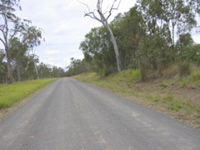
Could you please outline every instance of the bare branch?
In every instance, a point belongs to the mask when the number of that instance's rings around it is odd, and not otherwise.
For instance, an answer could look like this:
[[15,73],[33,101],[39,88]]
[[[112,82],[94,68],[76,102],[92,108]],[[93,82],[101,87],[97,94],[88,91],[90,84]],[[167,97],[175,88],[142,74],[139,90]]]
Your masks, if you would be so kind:
[[86,13],[85,16],[88,16],[92,18],[92,19],[96,19],[97,20],[100,22],[102,21],[97,17],[96,16],[94,12],[88,12],[90,13]]
[[112,10],[117,10],[118,9],[121,2],[121,0],[119,0],[119,2],[116,8],[114,8],[114,6],[117,1],[118,0],[114,0],[112,5],[109,11],[109,13],[106,19],[107,21],[112,14]]
[[78,2],[86,6],[89,12],[91,12],[89,6],[88,5],[84,3],[79,0],[77,0]]
[[[96,16],[94,12],[90,11],[90,9],[88,5],[84,3],[79,0],[77,0],[78,2],[86,6],[88,10],[88,13],[85,13],[85,16],[88,16],[92,18],[93,19],[95,19],[99,21],[100,23],[101,21],[101,19],[100,19]],[[98,0],[98,1],[99,1],[100,0]],[[104,0],[102,0],[102,1],[103,1]]]
[[0,28],[0,30],[2,33],[3,35],[4,33],[4,32],[2,28]]

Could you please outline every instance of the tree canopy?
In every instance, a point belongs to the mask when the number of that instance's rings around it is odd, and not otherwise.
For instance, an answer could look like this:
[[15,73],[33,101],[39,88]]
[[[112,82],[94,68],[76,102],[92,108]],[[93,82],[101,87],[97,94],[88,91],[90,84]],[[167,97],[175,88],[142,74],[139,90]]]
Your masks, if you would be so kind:
[[[158,73],[158,75],[162,75],[162,71],[171,65],[183,61],[187,61],[199,65],[200,56],[199,49],[199,45],[194,43],[190,33],[192,29],[196,27],[199,10],[199,1],[169,0],[137,0],[137,4],[124,14],[118,14],[109,25],[109,26],[113,32],[119,51],[121,63],[123,69],[141,69],[142,80],[145,81],[148,73],[151,70]],[[108,75],[117,71],[115,54],[113,49],[112,42],[109,37],[108,31],[103,26],[92,29],[85,36],[85,40],[80,43],[80,48],[84,55],[84,59],[75,65],[71,64],[70,69],[76,70],[81,67],[80,73],[84,72],[95,71],[103,75]]]
[[63,76],[64,72],[63,68],[58,68],[56,67],[43,64],[43,63],[39,64],[39,57],[34,54],[33,49],[41,44],[42,38],[42,33],[41,29],[37,27],[32,25],[31,21],[26,19],[22,19],[15,15],[16,10],[22,10],[19,4],[19,0],[0,0],[0,41],[3,46],[0,50],[0,82],[4,83],[6,82],[10,84],[14,81],[20,81],[34,79],[49,77],[54,77]]

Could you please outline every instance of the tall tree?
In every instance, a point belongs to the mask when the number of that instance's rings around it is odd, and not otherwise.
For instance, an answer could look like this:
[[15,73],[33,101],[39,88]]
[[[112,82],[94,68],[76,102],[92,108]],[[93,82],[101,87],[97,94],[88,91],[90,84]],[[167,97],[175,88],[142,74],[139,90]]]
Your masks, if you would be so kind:
[[21,34],[24,40],[20,41],[23,45],[25,43],[30,46],[28,47],[33,47],[34,44],[32,43],[38,43],[38,37],[41,37],[41,32],[38,30],[34,30],[37,28],[33,27],[29,27],[30,20],[22,20],[14,14],[14,13],[18,7],[21,11],[21,8],[18,4],[19,0],[1,0],[0,3],[0,20],[2,21],[0,25],[0,41],[3,43],[5,52],[6,52],[7,64],[7,74],[8,82],[10,85],[13,81],[11,63],[11,59],[12,53],[10,49],[11,47],[11,43],[13,39]]
[[138,64],[136,56],[136,51],[138,50],[138,46],[139,42],[144,35],[144,31],[146,30],[142,29],[145,27],[143,19],[141,14],[142,13],[137,10],[137,7],[133,7],[127,13],[123,14],[118,14],[112,22],[111,25],[111,27],[113,31],[116,38],[121,56],[122,66],[123,64],[123,69],[130,69],[137,68],[138,66]]
[[[157,26],[161,27],[167,25],[168,25],[171,30],[172,43],[174,46],[175,42],[175,38],[176,32],[178,35],[183,34],[189,32],[196,24],[195,17],[195,13],[199,11],[199,9],[197,9],[197,4],[198,6],[199,2],[193,1],[193,2],[182,0],[156,0],[152,1],[148,0],[137,0],[137,5],[139,6],[139,10],[143,13],[144,19],[150,26],[152,29]],[[147,30],[151,31],[150,28]]]
[[2,83],[6,82],[6,78],[5,80],[6,74],[6,62],[3,61],[5,57],[5,53],[4,50],[0,49],[0,83]]
[[15,66],[17,74],[17,78],[18,82],[21,81],[21,74],[23,73],[21,73],[24,67],[24,63],[25,65],[27,58],[26,60],[26,56],[27,46],[22,44],[19,40],[18,38],[14,38],[13,40],[12,38],[10,50],[11,52],[11,56],[13,63]]
[[[96,6],[97,12],[99,16],[97,18],[96,12],[92,11],[90,11],[90,9],[88,5],[79,1],[81,3],[87,6],[88,10],[88,11],[89,12],[84,15],[87,16],[91,17],[91,18],[96,20],[103,24],[104,27],[106,28],[109,35],[114,48],[117,65],[117,70],[120,71],[122,70],[122,68],[120,56],[117,43],[112,30],[109,25],[108,20],[112,14],[112,11],[118,9],[118,8],[120,4],[121,0],[113,0],[113,2],[109,10],[105,12],[103,12],[103,2],[105,1],[101,0],[97,0],[97,2]],[[107,17],[106,15],[107,13]]]
[[106,32],[105,28],[101,27],[97,28],[95,28],[90,31],[90,33],[86,34],[85,39],[80,45],[80,48],[83,52],[85,57],[85,61],[89,63],[92,69],[102,75],[107,75],[109,74],[117,71],[116,67],[116,63],[115,54],[112,45]]
[[13,82],[12,79],[11,60],[11,53],[10,48],[11,44],[10,43],[16,34],[20,32],[21,30],[21,22],[20,18],[16,17],[14,13],[16,9],[16,6],[18,6],[18,0],[1,0],[0,3],[0,18],[2,22],[0,25],[0,30],[1,34],[0,37],[0,41],[3,43],[5,51],[6,51],[7,65],[7,73],[8,83],[10,84]]

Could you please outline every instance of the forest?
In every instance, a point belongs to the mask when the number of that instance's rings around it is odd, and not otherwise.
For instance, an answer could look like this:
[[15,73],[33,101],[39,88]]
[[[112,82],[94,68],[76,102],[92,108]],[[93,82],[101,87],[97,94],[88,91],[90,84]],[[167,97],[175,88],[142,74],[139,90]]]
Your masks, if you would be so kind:
[[107,76],[113,73],[115,73],[123,70],[136,69],[140,70],[142,81],[147,81],[150,75],[156,77],[161,77],[166,69],[176,64],[179,65],[181,76],[186,76],[190,74],[191,66],[200,67],[200,44],[193,41],[191,31],[197,29],[199,21],[200,9],[200,4],[199,0],[190,1],[188,0],[137,0],[136,5],[127,12],[125,13],[120,13],[108,24],[114,35],[119,51],[119,60],[116,60],[116,54],[108,31],[104,26],[93,28],[90,32],[85,35],[85,39],[80,44],[79,49],[84,53],[84,59],[80,60],[79,59],[71,58],[71,64],[67,67],[69,71],[65,72],[63,68],[62,68],[45,64],[39,61],[39,57],[35,53],[35,49],[43,42],[42,31],[39,27],[33,26],[31,20],[23,19],[16,16],[16,11],[22,10],[19,4],[19,0],[0,0],[0,41],[1,45],[0,52],[0,83],[9,83],[42,78],[56,77],[71,76],[83,73],[92,72],[96,72],[102,76]]
[[6,83],[11,84],[14,82],[16,82],[28,80],[32,80],[41,78],[58,77],[63,77],[65,72],[63,68],[58,67],[45,64],[39,61],[39,57],[34,52],[36,47],[40,45],[44,38],[42,36],[42,31],[39,27],[33,26],[31,20],[22,19],[15,15],[17,10],[20,11],[22,9],[19,4],[19,0],[0,0],[0,41],[1,45],[0,50],[0,83]]
[[[192,30],[196,29],[199,21],[200,7],[200,2],[197,0],[192,1],[186,0],[137,0],[137,4],[127,12],[123,14],[120,13],[108,24],[112,30],[118,46],[120,58],[120,63],[122,70],[139,69],[141,74],[141,81],[147,81],[150,75],[154,77],[160,77],[163,75],[163,71],[175,64],[179,65],[180,72],[180,76],[186,76],[190,74],[191,66],[200,67],[200,44],[193,41],[191,33]],[[80,44],[79,49],[83,52],[84,56],[83,60],[71,58],[71,63],[68,67],[67,75],[70,76],[90,72],[96,72],[103,77],[118,72],[114,48],[111,42],[108,32],[105,27],[92,28],[90,32],[85,35],[85,39]]]

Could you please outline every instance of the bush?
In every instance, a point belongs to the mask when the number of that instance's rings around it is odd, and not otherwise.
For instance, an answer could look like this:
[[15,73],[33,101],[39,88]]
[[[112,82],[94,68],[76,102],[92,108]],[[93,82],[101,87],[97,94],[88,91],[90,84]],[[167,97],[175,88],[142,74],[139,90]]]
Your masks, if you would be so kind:
[[189,75],[193,72],[195,72],[199,69],[198,68],[195,64],[190,63],[186,61],[182,62],[181,62],[177,64],[175,64],[169,67],[162,72],[163,77],[167,79],[182,77],[186,77],[191,76]]
[[164,78],[168,79],[173,78],[174,78],[178,77],[179,73],[179,66],[176,64],[175,64],[171,66],[166,69],[162,72]]
[[141,76],[140,71],[139,69],[135,70],[124,70],[114,75],[113,79],[115,80],[131,82],[139,82],[141,80]]
[[191,71],[191,64],[189,62],[185,61],[181,63],[179,63],[178,67],[179,65],[179,76],[181,77],[185,77],[190,75]]

